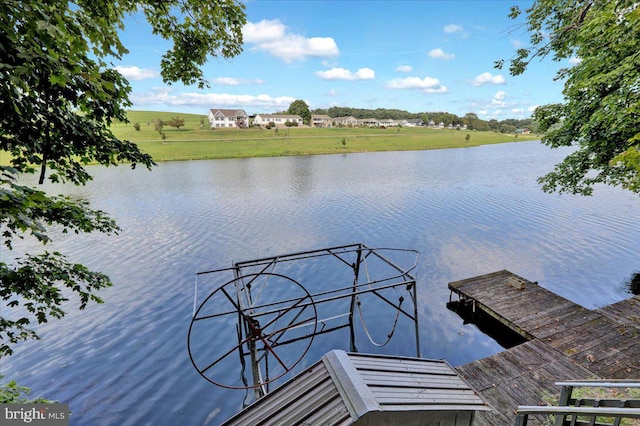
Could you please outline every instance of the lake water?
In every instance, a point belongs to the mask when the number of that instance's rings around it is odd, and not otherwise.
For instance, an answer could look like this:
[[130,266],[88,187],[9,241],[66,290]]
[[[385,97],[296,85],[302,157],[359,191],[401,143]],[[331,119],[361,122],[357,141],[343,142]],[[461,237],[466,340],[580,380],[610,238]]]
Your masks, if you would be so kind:
[[[123,229],[119,236],[56,234],[53,246],[77,261],[108,274],[116,285],[100,293],[106,303],[81,311],[69,306],[67,317],[39,327],[42,340],[20,344],[12,357],[2,360],[1,374],[33,389],[32,393],[71,404],[71,425],[193,425],[218,424],[240,409],[246,393],[220,388],[204,380],[190,364],[186,342],[193,307],[194,273],[229,266],[235,261],[337,245],[362,242],[371,247],[399,247],[419,250],[417,274],[422,355],[459,365],[501,351],[500,345],[446,308],[449,282],[503,269],[507,269],[585,307],[595,308],[630,297],[625,282],[640,269],[640,203],[638,197],[614,188],[598,187],[593,197],[544,194],[535,179],[546,172],[569,151],[549,149],[533,141],[453,150],[160,163],[153,171],[95,167],[90,169],[95,181],[82,188],[50,188],[86,198],[97,208],[108,211]],[[387,353],[415,355],[410,344],[414,331],[403,327],[394,338],[399,342],[381,350]],[[307,365],[332,348],[348,349],[348,340],[327,340],[308,354]],[[25,241],[16,245],[18,251],[37,246]]]

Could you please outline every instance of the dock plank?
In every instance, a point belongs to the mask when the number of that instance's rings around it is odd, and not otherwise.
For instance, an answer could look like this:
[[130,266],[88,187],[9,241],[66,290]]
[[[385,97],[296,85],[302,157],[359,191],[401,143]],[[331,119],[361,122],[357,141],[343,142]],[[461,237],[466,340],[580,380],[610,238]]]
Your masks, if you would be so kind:
[[513,414],[518,405],[532,405],[550,403],[559,397],[559,389],[553,385],[557,380],[575,380],[593,376],[593,373],[566,357],[558,357],[558,352],[536,339],[486,358],[457,367],[458,372],[497,413],[477,413],[478,424],[512,424],[515,418]]
[[616,303],[600,309],[597,311],[599,312],[615,321],[640,329],[640,295],[638,295],[633,297]]
[[[589,310],[553,293],[534,282],[529,281],[505,270],[449,283],[449,289],[459,297],[460,303],[472,303],[480,311],[493,317],[529,341],[489,357],[474,361],[456,368],[458,372],[487,402],[495,411],[476,414],[476,425],[513,424],[515,408],[519,405],[531,405],[552,403],[559,395],[559,389],[553,385],[557,381],[600,378],[605,379],[640,379],[640,295],[597,310]],[[507,284],[508,277],[514,277],[525,281],[525,289],[517,289]],[[540,424],[542,419],[538,418],[529,424]]]

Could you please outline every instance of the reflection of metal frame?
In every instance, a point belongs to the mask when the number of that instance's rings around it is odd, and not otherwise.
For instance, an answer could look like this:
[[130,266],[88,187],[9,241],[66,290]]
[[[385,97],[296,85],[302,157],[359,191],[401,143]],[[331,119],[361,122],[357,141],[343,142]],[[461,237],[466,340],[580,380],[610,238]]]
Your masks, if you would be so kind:
[[[412,273],[416,266],[418,252],[414,250],[386,248],[370,248],[362,244],[352,244],[233,263],[232,267],[196,273],[196,289],[194,299],[194,312],[189,330],[188,347],[191,360],[198,372],[210,382],[224,387],[254,389],[257,399],[268,392],[268,384],[287,373],[304,357],[314,337],[349,327],[351,351],[357,352],[354,313],[359,310],[364,331],[374,344],[364,322],[360,307],[362,295],[371,294],[395,309],[397,315],[387,341],[377,346],[385,345],[391,338],[400,314],[414,322],[416,354],[420,358],[416,280]],[[338,260],[338,264],[351,269],[352,281],[346,284],[338,283],[335,288],[311,290],[291,277],[274,272],[276,265],[292,262],[309,262],[318,261],[323,258]],[[191,330],[208,322],[215,329],[216,321],[229,321],[232,317],[236,323],[237,342],[221,348],[219,356],[205,362],[197,361],[194,353],[196,342]],[[228,386],[209,376],[209,371],[220,363],[227,362],[235,351],[239,354],[241,363],[250,362],[254,384],[249,384],[243,379],[244,386]],[[198,279],[212,274],[228,281],[215,289],[198,307]],[[280,358],[276,352],[276,348],[306,340],[299,349],[302,353],[298,360],[288,363]],[[348,299],[349,311],[318,319],[321,305],[333,303],[342,299]],[[394,288],[397,294],[401,287],[405,289],[412,307],[402,307],[405,297],[399,296],[397,303],[383,291]],[[268,298],[269,290],[284,290],[288,296],[280,298]],[[272,362],[279,370],[275,376],[269,376],[269,357],[276,358]],[[372,279],[369,274],[370,268],[383,274]],[[208,304],[214,306],[214,312],[208,310]]]

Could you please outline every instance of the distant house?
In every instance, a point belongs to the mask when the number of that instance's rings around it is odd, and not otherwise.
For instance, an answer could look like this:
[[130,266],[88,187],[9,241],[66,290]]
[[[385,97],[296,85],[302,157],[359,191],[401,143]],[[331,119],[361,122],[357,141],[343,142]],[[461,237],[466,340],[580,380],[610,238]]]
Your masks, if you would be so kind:
[[253,124],[260,125],[266,125],[273,122],[277,126],[284,126],[286,122],[296,123],[299,125],[303,125],[303,119],[298,115],[269,114],[257,114],[254,119]]
[[444,129],[445,125],[444,122],[440,122],[437,127],[441,129]]
[[522,129],[519,129],[515,130],[514,134],[530,134],[530,130],[526,128]]
[[356,126],[358,125],[358,121],[355,117],[351,116],[346,116],[348,117],[335,117],[332,119],[336,126]]
[[361,126],[372,127],[377,127],[380,125],[378,120],[374,118],[364,118],[366,119],[361,119],[357,120],[357,125]]
[[395,121],[397,120],[389,119],[381,119],[377,121],[379,126],[389,127],[393,127],[398,126],[398,122]]
[[210,109],[208,117],[210,128],[247,128],[249,124],[248,116],[244,110],[240,109]]
[[426,125],[430,128],[435,128],[436,126],[435,122],[433,120],[429,120],[428,124]]
[[403,126],[410,127],[419,127],[424,126],[424,123],[422,119],[417,118],[415,119],[409,119],[403,120]]
[[311,125],[314,127],[323,128],[327,128],[332,127],[333,120],[330,116],[326,115],[311,115]]

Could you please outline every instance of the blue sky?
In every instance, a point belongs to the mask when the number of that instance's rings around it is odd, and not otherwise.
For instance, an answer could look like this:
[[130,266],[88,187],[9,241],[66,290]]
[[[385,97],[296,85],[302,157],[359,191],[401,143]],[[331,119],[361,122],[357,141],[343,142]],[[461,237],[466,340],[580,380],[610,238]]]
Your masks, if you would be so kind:
[[122,39],[131,52],[115,65],[131,81],[133,109],[206,114],[210,108],[242,108],[249,114],[285,111],[293,100],[302,99],[313,109],[340,106],[359,108],[397,108],[411,112],[446,111],[462,116],[471,111],[483,119],[528,118],[535,106],[561,101],[562,82],[553,81],[558,68],[570,65],[569,61],[557,63],[548,58],[542,61],[534,61],[526,73],[517,77],[510,76],[507,69],[497,70],[493,66],[495,60],[511,58],[517,48],[528,46],[528,34],[507,16],[513,4],[525,9],[533,2],[516,0],[418,1],[366,1],[362,0],[304,1],[253,0],[245,2],[248,22],[244,29],[244,51],[233,59],[213,58],[204,66],[205,77],[210,81],[210,88],[200,90],[195,86],[165,85],[159,75],[161,54],[170,46],[169,42],[153,35],[143,18],[134,16],[128,19]]

